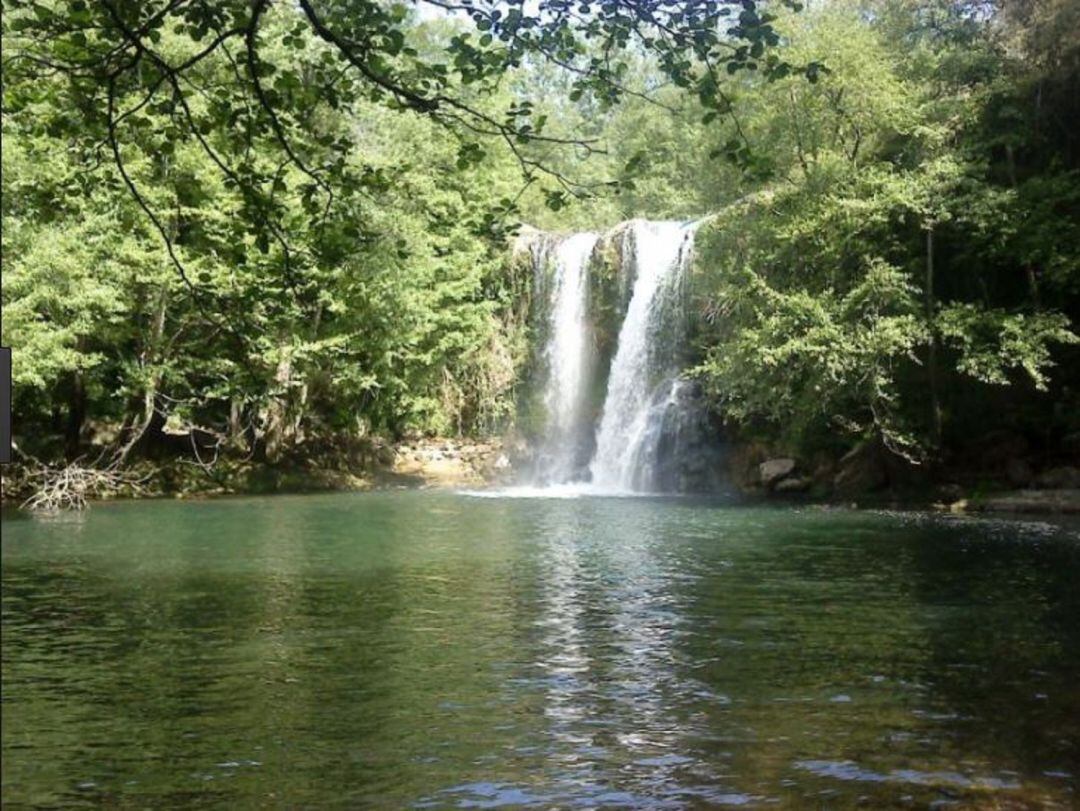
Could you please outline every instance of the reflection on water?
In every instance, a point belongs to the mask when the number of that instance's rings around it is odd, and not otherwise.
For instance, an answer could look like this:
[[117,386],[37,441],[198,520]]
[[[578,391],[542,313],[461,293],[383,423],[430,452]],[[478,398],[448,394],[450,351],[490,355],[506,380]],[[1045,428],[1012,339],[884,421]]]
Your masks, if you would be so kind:
[[481,499],[431,492],[104,505],[73,522],[3,518],[3,799],[6,806],[243,807],[594,808],[815,807],[1070,808],[1080,780],[1080,536],[1055,526],[839,511],[748,509],[682,499]]

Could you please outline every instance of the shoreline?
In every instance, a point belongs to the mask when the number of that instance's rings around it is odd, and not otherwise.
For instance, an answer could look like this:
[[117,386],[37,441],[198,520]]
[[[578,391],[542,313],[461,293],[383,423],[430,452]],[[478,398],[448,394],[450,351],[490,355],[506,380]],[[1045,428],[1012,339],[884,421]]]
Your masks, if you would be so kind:
[[[211,472],[185,462],[159,465],[143,462],[132,466],[132,473],[146,476],[151,484],[86,498],[87,506],[118,502],[158,500],[200,501],[236,497],[319,494],[400,490],[496,490],[518,486],[501,442],[471,441],[465,444],[484,449],[472,457],[444,439],[406,442],[403,448],[396,448],[392,463],[351,470],[334,467],[276,465],[222,460]],[[724,491],[694,491],[676,494],[642,493],[642,497],[672,495],[693,498],[730,498],[733,504],[751,505],[914,511],[938,514],[1031,517],[1080,516],[1080,489],[1004,489],[987,491],[974,488],[946,500],[932,488],[904,491],[884,490],[844,496],[750,490],[733,487]],[[0,505],[5,512],[33,512],[23,505],[29,495],[23,480],[13,484],[10,470],[3,471]]]
[[[77,495],[86,505],[111,501],[152,499],[197,500],[236,496],[346,492],[398,489],[491,489],[519,486],[529,463],[528,445],[520,437],[412,437],[394,441],[376,437],[313,441],[274,461],[223,456],[211,465],[201,465],[181,456],[132,462],[108,487],[87,486]],[[703,487],[690,480],[678,494],[693,497],[729,497],[740,503],[903,510],[959,514],[1080,515],[1080,486],[1016,486],[997,476],[981,477],[977,466],[961,466],[938,478],[889,475],[885,465],[863,447],[838,460],[808,462],[792,457],[772,456],[762,446],[735,441],[726,452],[724,468],[697,482],[721,480],[724,485]],[[40,469],[24,462],[0,468],[0,507],[21,510],[41,483]]]

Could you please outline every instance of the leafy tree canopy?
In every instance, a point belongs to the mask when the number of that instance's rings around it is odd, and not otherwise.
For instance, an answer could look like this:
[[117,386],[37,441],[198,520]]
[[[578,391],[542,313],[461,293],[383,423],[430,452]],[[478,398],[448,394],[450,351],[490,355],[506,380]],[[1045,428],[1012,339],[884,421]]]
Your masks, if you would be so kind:
[[[197,287],[176,251],[163,214],[153,206],[127,164],[124,145],[152,122],[151,112],[164,116],[161,149],[172,151],[185,142],[196,142],[230,185],[244,190],[245,217],[264,253],[278,242],[282,271],[291,286],[296,284],[296,268],[280,200],[293,183],[299,185],[308,218],[322,222],[331,216],[338,192],[362,187],[373,179],[346,160],[354,136],[311,127],[326,111],[352,113],[362,101],[421,114],[461,135],[458,165],[465,167],[485,159],[484,139],[496,139],[513,153],[528,183],[544,176],[556,182],[546,193],[553,209],[589,190],[535,156],[530,146],[552,143],[590,148],[588,139],[550,135],[527,95],[491,103],[505,74],[531,60],[548,61],[571,74],[570,100],[589,94],[609,106],[631,91],[624,85],[634,54],[649,53],[665,79],[694,93],[711,118],[730,113],[731,102],[724,90],[725,78],[744,70],[779,78],[794,70],[773,52],[780,39],[772,24],[775,16],[753,2],[642,0],[545,0],[529,5],[520,0],[427,0],[411,5],[363,0],[276,2],[269,0],[165,0],[150,3],[139,0],[10,0],[5,26],[15,37],[4,58],[7,71],[66,77],[74,107],[70,124],[94,130],[107,146],[125,184],[169,248],[170,257],[189,286]],[[416,20],[424,10],[463,24],[444,28],[445,37],[421,41],[414,34]],[[279,161],[258,161],[269,141]],[[800,69],[813,80],[820,66],[812,62]]]

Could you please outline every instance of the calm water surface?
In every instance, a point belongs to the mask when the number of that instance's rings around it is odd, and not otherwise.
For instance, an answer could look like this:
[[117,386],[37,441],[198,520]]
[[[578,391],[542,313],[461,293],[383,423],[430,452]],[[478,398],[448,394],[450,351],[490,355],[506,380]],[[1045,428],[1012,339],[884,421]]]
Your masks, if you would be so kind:
[[1080,802],[1080,538],[1070,527],[845,511],[748,508],[670,499],[494,499],[446,493],[392,493],[102,505],[83,516],[3,520],[3,801],[5,807],[572,808],[1071,808]]

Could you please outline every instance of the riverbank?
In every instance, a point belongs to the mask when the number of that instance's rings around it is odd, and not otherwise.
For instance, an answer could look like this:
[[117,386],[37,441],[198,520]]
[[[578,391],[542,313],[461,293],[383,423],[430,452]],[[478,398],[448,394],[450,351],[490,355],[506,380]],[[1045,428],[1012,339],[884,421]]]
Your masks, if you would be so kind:
[[1080,514],[1080,462],[1077,458],[1074,440],[1049,453],[1034,451],[1023,436],[999,430],[976,439],[936,461],[913,462],[887,450],[880,442],[863,442],[839,457],[823,452],[801,456],[781,453],[779,449],[760,442],[734,443],[728,456],[727,477],[736,490],[748,497],[782,501],[848,504],[863,507],[917,508],[953,512]]
[[202,498],[218,496],[337,491],[361,491],[380,488],[474,487],[509,482],[513,470],[503,439],[413,438],[392,442],[380,439],[339,439],[333,442],[323,442],[300,446],[275,461],[225,455],[209,461],[197,461],[187,457],[137,461],[105,477],[95,467],[50,467],[24,463],[5,466],[0,473],[1,499],[5,506],[20,506],[40,492],[44,482],[55,482],[68,471],[72,485],[86,501],[126,498]]
[[[86,501],[145,498],[197,499],[223,496],[396,489],[481,488],[515,484],[529,457],[519,442],[498,438],[411,438],[394,442],[378,439],[348,440],[301,447],[275,462],[223,456],[212,463],[197,463],[188,458],[144,460],[132,464],[106,486],[86,484]],[[941,482],[942,470],[914,473],[863,449],[835,461],[821,456],[813,461],[769,454],[764,446],[748,443],[733,445],[727,454],[726,477],[732,490],[752,502],[835,505],[874,509],[913,509],[953,513],[1080,514],[1080,486],[1069,486],[1078,474],[1075,468],[1060,465],[1031,478],[1028,487],[1011,487],[989,468],[952,468]],[[8,507],[17,507],[33,497],[42,480],[42,471],[26,465],[10,465],[2,470],[2,503]]]

